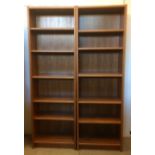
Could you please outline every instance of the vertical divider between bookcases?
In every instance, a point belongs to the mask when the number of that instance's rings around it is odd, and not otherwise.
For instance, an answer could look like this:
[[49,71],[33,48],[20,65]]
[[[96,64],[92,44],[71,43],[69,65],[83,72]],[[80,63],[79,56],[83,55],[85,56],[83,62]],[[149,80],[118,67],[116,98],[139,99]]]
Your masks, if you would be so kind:
[[79,82],[78,75],[79,69],[78,65],[79,67],[78,62],[79,64],[78,60],[79,62],[78,58],[79,60],[78,51],[78,7],[76,6],[74,7],[75,11],[75,58],[76,74],[76,148],[79,149],[79,126],[78,122],[79,116],[79,107],[78,103],[79,95],[79,84],[78,80]]

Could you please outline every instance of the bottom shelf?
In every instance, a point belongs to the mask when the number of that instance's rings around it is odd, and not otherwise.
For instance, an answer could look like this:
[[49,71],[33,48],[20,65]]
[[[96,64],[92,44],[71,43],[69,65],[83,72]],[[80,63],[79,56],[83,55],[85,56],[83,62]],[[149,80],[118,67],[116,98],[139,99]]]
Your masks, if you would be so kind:
[[72,137],[66,136],[38,136],[36,137],[35,137],[33,142],[36,144],[57,144],[64,145],[62,144],[69,145],[73,145],[74,143],[74,139]]
[[101,147],[120,147],[121,144],[119,139],[109,139],[111,138],[107,139],[102,139],[88,138],[80,138],[79,141],[79,145],[82,146],[92,146],[96,147],[94,146]]

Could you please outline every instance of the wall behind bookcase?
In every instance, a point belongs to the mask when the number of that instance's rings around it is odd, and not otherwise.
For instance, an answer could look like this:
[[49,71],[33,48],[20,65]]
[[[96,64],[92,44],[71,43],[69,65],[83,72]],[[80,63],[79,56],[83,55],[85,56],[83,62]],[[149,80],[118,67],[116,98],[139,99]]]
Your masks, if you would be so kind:
[[27,134],[31,134],[31,118],[30,99],[30,84],[29,65],[29,60],[28,41],[28,36],[27,25],[28,27],[27,18],[27,6],[31,5],[32,6],[63,6],[68,5],[66,6],[83,5],[106,5],[125,4],[123,3],[128,4],[128,8],[127,25],[127,37],[126,44],[125,71],[125,96],[124,115],[124,137],[129,137],[130,135],[129,133],[131,129],[131,45],[130,41],[131,35],[130,23],[131,19],[131,7],[130,9],[131,1],[129,0],[86,0],[88,1],[80,0],[57,0],[59,1],[51,0],[42,0],[38,1],[26,0],[25,3],[25,16],[24,35],[24,83],[24,133]]

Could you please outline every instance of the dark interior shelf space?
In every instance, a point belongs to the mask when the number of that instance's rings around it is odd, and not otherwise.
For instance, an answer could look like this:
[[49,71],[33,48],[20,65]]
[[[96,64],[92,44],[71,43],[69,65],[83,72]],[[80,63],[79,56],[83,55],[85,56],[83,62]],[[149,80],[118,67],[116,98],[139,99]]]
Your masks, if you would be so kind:
[[118,148],[121,144],[119,139],[110,138],[104,139],[106,138],[101,139],[97,138],[99,139],[95,138],[80,138],[79,141],[79,145],[82,146],[91,146],[91,148],[94,146],[98,146],[102,147],[107,146],[118,146]]
[[80,104],[79,107],[79,117],[82,118],[97,118],[95,119],[100,118],[116,118],[120,119],[121,110],[121,106],[119,105],[113,105],[101,104],[96,106],[95,104],[91,105],[93,104]]
[[98,51],[94,52],[94,51],[92,52],[81,52],[79,55],[79,72],[82,73],[121,73],[122,69],[121,67],[122,65],[121,61],[122,57],[122,53],[120,51],[116,52],[96,52]]
[[43,120],[36,120],[35,123],[36,133],[36,137],[37,135],[40,136],[60,136],[60,137],[62,136],[73,137],[74,132],[73,121],[59,121]]
[[43,50],[58,51],[62,51],[60,50],[65,51],[63,50],[68,51],[73,51],[74,45],[74,34],[66,33],[60,33],[50,32],[50,34],[47,30],[47,32],[42,31],[44,32],[35,33],[31,33],[31,38],[33,38],[32,40],[31,49],[39,50]]
[[43,116],[48,115],[63,116],[69,116],[73,117],[74,113],[74,105],[72,104],[67,104],[61,103],[59,104],[55,103],[51,104],[37,103],[39,104],[35,104],[34,107],[34,114],[37,115],[41,115]]
[[95,9],[95,8],[82,9],[83,8],[79,9],[79,29],[88,29],[86,30],[93,29],[122,29],[124,26],[124,19],[123,21],[124,13],[124,8],[120,9],[120,7],[117,11],[117,8],[114,12],[114,9],[106,8],[99,8]]
[[73,80],[54,79],[50,80],[44,79],[38,79],[33,82],[33,87],[34,97],[37,98],[64,98],[68,99],[69,98],[73,98]]
[[80,133],[79,137],[82,138],[93,138],[100,139],[100,140],[105,138],[106,140],[106,138],[111,139],[111,138],[114,139],[119,139],[120,137],[120,125],[118,124],[94,124],[96,125],[88,124],[80,124],[79,127],[79,135]]
[[33,55],[33,60],[32,67],[33,75],[37,75],[44,76],[44,75],[49,76],[73,76],[74,66],[74,60],[73,62],[74,56],[72,55],[65,54],[57,55],[59,54],[45,55],[40,54],[38,55]]
[[72,136],[52,136],[49,135],[45,136],[36,136],[34,139],[34,143],[37,144],[58,144],[56,145],[63,144],[63,145],[66,144],[73,145],[74,143],[74,138],[73,140]]
[[103,47],[101,48],[108,47],[122,47],[123,42],[122,38],[122,34],[116,33],[112,34],[114,33],[107,33],[103,34],[101,33],[95,34],[97,33],[91,34],[87,33],[85,34],[81,34],[79,37],[79,45],[80,49],[82,47],[101,47],[99,48]]
[[119,78],[92,78],[88,77],[90,78],[80,78],[79,81],[79,98],[82,99],[97,99],[95,98],[102,99],[120,99],[121,97],[121,79]]
[[67,8],[65,9],[57,8],[59,9],[44,9],[44,10],[42,9],[41,11],[33,9],[30,10],[31,20],[32,18],[30,25],[31,27],[42,28],[73,28],[74,26],[74,18],[73,13],[74,15],[74,9]]

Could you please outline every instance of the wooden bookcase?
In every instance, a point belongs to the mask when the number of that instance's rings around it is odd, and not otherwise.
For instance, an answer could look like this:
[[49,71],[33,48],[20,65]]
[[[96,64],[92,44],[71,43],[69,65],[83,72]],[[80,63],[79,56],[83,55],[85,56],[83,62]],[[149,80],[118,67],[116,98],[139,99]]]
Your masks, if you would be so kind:
[[89,7],[29,7],[28,11],[29,15],[29,40],[31,75],[31,91],[33,134],[33,143],[35,146],[44,145],[80,148],[94,148],[117,149],[122,149],[123,125],[123,114],[124,70],[125,41],[126,25],[126,5],[119,5],[115,6]]
[[33,143],[35,146],[42,145],[47,145],[69,147],[76,147],[76,76],[75,67],[76,67],[74,59],[75,59],[75,46],[74,42],[75,34],[75,26],[74,9],[73,7],[59,8],[43,8],[29,7],[29,26],[30,46],[31,72],[31,87],[32,109],[33,131]]

